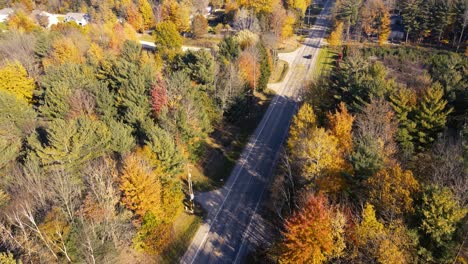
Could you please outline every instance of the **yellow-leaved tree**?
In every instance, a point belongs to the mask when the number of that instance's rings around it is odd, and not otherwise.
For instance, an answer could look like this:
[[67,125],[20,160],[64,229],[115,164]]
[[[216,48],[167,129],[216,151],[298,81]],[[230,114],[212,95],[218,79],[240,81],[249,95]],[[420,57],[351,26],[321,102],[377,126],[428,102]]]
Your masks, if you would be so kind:
[[44,59],[43,62],[44,66],[61,65],[67,63],[82,64],[85,60],[80,51],[73,41],[68,38],[60,38],[55,41],[52,45],[52,52],[50,57]]
[[303,14],[304,14],[307,8],[309,1],[303,0],[287,0],[288,7],[294,9],[300,10],[302,15]]
[[289,150],[292,151],[300,140],[308,135],[312,130],[316,129],[317,125],[317,119],[315,114],[311,105],[305,102],[300,108],[297,114],[293,118],[290,128],[288,142],[287,142]]
[[379,43],[381,45],[385,44],[389,37],[391,32],[390,24],[391,24],[389,12],[387,10],[383,10],[383,11],[380,23]]
[[413,196],[419,189],[419,184],[410,170],[402,170],[399,164],[396,164],[388,168],[381,170],[367,180],[367,184],[369,191],[369,196],[371,203],[375,205],[388,219],[393,219],[394,216],[398,216],[404,213],[413,212]]
[[123,172],[121,177],[120,188],[123,194],[122,199],[122,203],[129,209],[133,211],[142,218],[148,211],[159,216],[162,208],[162,188],[159,175],[156,175],[146,160],[139,155],[133,154],[127,157],[124,162]]
[[296,17],[292,14],[288,14],[285,19],[281,29],[281,37],[282,39],[286,39],[292,36],[294,32],[293,27],[296,20]]
[[340,46],[342,42],[343,24],[344,26],[343,22],[338,22],[328,38],[328,44],[331,46]]
[[355,117],[349,113],[344,103],[342,101],[335,113],[329,113],[328,118],[330,125],[331,134],[337,138],[338,142],[338,147],[345,156],[351,153],[353,147],[352,138],[352,128]]
[[24,100],[31,104],[33,95],[33,91],[35,88],[34,80],[28,77],[27,71],[25,69],[18,61],[13,62],[7,62],[5,66],[0,69],[0,90],[4,90],[11,93],[16,96],[20,100]]
[[273,0],[237,0],[238,4],[243,7],[253,10],[256,14],[261,13],[270,13],[272,12]]
[[138,3],[138,7],[141,14],[141,16],[143,20],[143,25],[144,29],[149,29],[155,26],[155,19],[153,11],[151,6],[147,0],[139,0]]

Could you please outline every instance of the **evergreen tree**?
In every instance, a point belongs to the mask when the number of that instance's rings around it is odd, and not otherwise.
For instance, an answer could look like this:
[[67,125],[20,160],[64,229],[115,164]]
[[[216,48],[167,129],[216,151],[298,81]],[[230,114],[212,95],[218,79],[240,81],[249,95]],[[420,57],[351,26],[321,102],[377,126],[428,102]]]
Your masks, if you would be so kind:
[[454,249],[459,247],[454,242],[454,234],[460,221],[466,216],[467,212],[466,208],[462,208],[458,203],[449,189],[436,186],[429,186],[425,191],[422,197],[422,203],[419,209],[420,221],[420,226],[419,228],[423,235],[423,238],[429,238],[427,239],[422,239],[422,245],[426,250],[430,250],[424,256],[426,259],[441,263],[448,261],[453,259]]
[[413,119],[414,119],[413,113],[416,107],[416,96],[414,92],[408,89],[402,88],[394,94],[390,95],[390,99],[393,110],[398,121],[398,131],[396,137],[396,141],[400,144],[402,152],[408,157],[413,153],[414,149],[414,145],[416,129],[416,124]]
[[429,147],[435,140],[438,134],[444,129],[448,115],[452,112],[453,108],[447,108],[447,102],[444,98],[444,92],[438,83],[426,90],[416,111],[415,119],[417,123],[417,144],[419,149],[423,150]]
[[231,36],[223,38],[223,39],[218,45],[219,49],[218,50],[218,60],[222,62],[231,62],[238,58],[240,53],[240,47],[235,38]]
[[36,114],[27,102],[22,99],[18,100],[14,95],[0,89],[0,154],[0,169],[7,165],[11,161],[18,157],[22,147],[24,138],[30,133],[32,133],[35,127],[35,122]]
[[262,42],[257,43],[257,48],[259,52],[260,71],[260,75],[258,79],[257,89],[260,91],[264,91],[267,87],[268,82],[271,74],[271,62],[269,52],[265,47]]
[[101,156],[108,152],[111,139],[111,135],[106,125],[99,121],[93,120],[84,116],[77,119],[69,120],[56,119],[51,122],[46,130],[45,139],[38,133],[32,135],[28,140],[29,145],[33,152],[31,153],[39,158],[41,165],[49,169],[65,169],[70,172],[75,172],[83,166],[86,162]]
[[174,139],[170,134],[159,127],[155,126],[150,133],[149,138],[145,143],[151,148],[152,152],[156,154],[156,158],[160,161],[163,171],[173,176],[181,170],[184,160],[181,149],[176,143]]
[[378,171],[384,166],[384,159],[380,145],[376,139],[365,136],[366,137],[359,138],[353,143],[354,147],[354,152],[350,155],[350,160],[353,166],[355,173],[355,177],[359,180],[364,180],[371,176]]

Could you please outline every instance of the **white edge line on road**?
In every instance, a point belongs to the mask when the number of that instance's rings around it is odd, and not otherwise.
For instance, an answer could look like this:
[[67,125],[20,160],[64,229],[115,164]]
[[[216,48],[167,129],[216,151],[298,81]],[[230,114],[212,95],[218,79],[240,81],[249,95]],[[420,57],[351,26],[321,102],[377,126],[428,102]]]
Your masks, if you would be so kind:
[[[243,170],[244,166],[250,155],[260,136],[263,131],[270,116],[276,106],[277,101],[278,101],[280,96],[276,95],[273,103],[273,107],[269,108],[269,112],[264,120],[263,124],[254,141],[249,147],[249,150],[246,157],[243,159],[242,164],[235,176],[234,180],[229,189],[222,203],[218,209],[210,225],[207,223],[208,227],[209,227],[202,240],[193,257],[192,261],[189,263],[193,264],[201,248],[205,243],[208,236],[211,230],[212,225],[216,220],[223,207],[229,196],[232,190],[232,188],[235,184],[241,171]],[[259,203],[258,201],[253,214],[254,215],[258,207]],[[236,262],[240,251],[240,249],[236,255]],[[260,197],[261,198],[266,188],[264,188]],[[322,33],[321,39],[319,43],[320,45],[324,33]],[[241,247],[244,243],[246,238],[244,238]],[[251,219],[250,221],[248,227],[251,225]],[[284,85],[282,91],[283,91],[285,87]],[[304,49],[305,46],[301,47]],[[328,0],[327,4],[330,2]]]
[[[249,231],[252,221],[259,206],[262,200],[263,195],[266,189],[266,185],[263,189],[259,199],[253,212],[248,225],[246,231],[243,236],[241,245],[234,261],[234,264],[236,264],[245,244],[246,239],[245,238],[245,234]],[[315,67],[315,65],[318,52],[321,48],[321,45],[326,31],[324,29],[318,41],[318,48],[315,49],[314,59],[313,63]],[[282,137],[282,143],[286,137],[288,132],[289,132],[289,128],[288,130],[286,130]],[[278,158],[279,152],[275,156],[275,160]],[[289,126],[291,122],[291,120],[289,120],[288,125]],[[327,6],[329,2],[328,0],[327,4]]]

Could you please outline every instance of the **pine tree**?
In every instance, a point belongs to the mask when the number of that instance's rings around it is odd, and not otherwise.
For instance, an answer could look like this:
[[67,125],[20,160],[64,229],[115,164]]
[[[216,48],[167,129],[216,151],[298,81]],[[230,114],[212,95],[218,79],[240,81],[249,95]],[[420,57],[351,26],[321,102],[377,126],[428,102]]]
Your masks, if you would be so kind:
[[390,96],[390,102],[396,117],[398,121],[398,131],[396,136],[396,140],[400,145],[403,153],[408,157],[413,153],[414,149],[414,144],[416,132],[416,125],[413,114],[416,107],[416,97],[415,93],[411,90],[402,88],[395,93]]
[[0,90],[6,91],[11,94],[15,96],[19,100],[23,100],[31,104],[33,96],[33,92],[35,88],[34,80],[28,77],[28,75],[24,67],[17,61],[13,62],[7,62],[5,66],[0,69]]
[[454,110],[451,108],[447,108],[447,102],[444,98],[444,92],[438,83],[433,86],[426,90],[416,111],[415,119],[417,123],[417,142],[418,148],[422,150],[428,148],[435,140],[438,134],[444,129],[448,116]]
[[269,52],[265,47],[262,42],[258,42],[257,47],[259,52],[260,70],[260,75],[258,79],[258,83],[257,88],[258,91],[264,91],[267,87],[268,82],[271,74],[271,67],[270,56]]
[[461,207],[458,202],[454,197],[452,192],[448,188],[436,186],[429,186],[425,191],[422,197],[422,203],[419,209],[420,223],[419,230],[430,239],[421,240],[421,246],[430,252],[432,256],[428,256],[435,262],[442,263],[453,260],[454,248],[458,248],[454,242],[454,236],[459,224],[468,212],[466,208]]
[[30,137],[28,143],[33,151],[32,154],[38,156],[41,165],[49,169],[64,169],[70,172],[74,172],[82,167],[86,162],[101,156],[108,152],[111,138],[110,132],[105,124],[99,121],[92,120],[88,117],[82,117],[72,120],[66,120],[56,119],[52,121],[46,131],[46,143],[41,142],[42,136],[36,133]]
[[15,96],[5,91],[0,90],[0,154],[0,169],[7,165],[8,163],[17,158],[22,148],[24,138],[30,133],[32,132],[35,126],[35,122],[36,114],[29,104],[22,99],[18,100]]
[[151,149],[154,154],[156,154],[156,157],[161,163],[163,171],[173,176],[181,170],[184,160],[181,149],[176,143],[173,137],[168,133],[162,129],[155,126],[149,133],[149,139],[145,142]]

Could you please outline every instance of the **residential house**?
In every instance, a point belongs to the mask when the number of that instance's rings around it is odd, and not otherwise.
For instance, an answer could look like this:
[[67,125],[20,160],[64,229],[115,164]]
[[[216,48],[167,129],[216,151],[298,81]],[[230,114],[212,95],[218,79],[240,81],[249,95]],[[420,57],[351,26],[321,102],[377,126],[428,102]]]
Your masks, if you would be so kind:
[[84,26],[87,24],[88,24],[91,19],[89,15],[90,14],[82,13],[67,13],[65,16],[64,22],[75,22],[79,25]]
[[14,10],[10,8],[5,8],[0,10],[0,23],[4,23],[8,21],[10,15],[14,13]]

